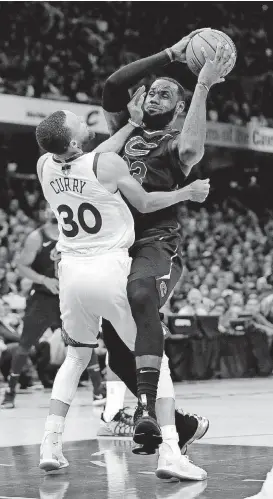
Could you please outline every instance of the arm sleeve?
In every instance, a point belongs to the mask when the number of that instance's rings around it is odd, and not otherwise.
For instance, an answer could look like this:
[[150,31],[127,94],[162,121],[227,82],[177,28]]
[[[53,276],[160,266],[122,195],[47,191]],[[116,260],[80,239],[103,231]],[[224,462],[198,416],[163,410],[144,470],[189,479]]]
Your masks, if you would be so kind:
[[148,74],[152,73],[157,69],[171,62],[169,57],[166,51],[162,51],[162,52],[134,62],[121,68],[110,76],[106,81],[103,94],[103,109],[108,112],[113,113],[119,112],[125,110],[130,99],[130,96],[128,90],[144,77]]

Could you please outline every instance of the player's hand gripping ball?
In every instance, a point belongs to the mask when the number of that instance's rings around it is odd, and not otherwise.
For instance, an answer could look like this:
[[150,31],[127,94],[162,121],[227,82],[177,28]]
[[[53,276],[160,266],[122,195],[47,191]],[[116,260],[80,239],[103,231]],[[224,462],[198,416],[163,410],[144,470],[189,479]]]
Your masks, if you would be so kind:
[[210,60],[214,60],[218,44],[220,43],[224,46],[228,45],[228,49],[230,49],[230,54],[233,53],[236,55],[233,58],[234,63],[225,74],[220,76],[226,76],[233,68],[236,62],[236,58],[237,54],[236,47],[230,37],[224,33],[220,31],[212,29],[205,29],[197,34],[189,40],[186,50],[186,61],[189,68],[195,75],[199,75],[200,72],[206,61],[202,48],[204,48],[206,53]]

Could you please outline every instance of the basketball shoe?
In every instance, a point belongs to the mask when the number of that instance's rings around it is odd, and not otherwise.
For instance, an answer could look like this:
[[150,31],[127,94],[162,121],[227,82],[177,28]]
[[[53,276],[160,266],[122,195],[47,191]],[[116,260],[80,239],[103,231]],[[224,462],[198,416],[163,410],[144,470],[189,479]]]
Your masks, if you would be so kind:
[[0,409],[13,409],[15,406],[15,402],[16,392],[9,389],[5,391],[5,392],[3,400],[0,406]]
[[175,478],[179,480],[186,480],[199,481],[206,480],[208,474],[203,469],[193,464],[186,455],[182,455],[178,456],[173,453],[171,449],[167,443],[163,442],[163,444],[159,446],[159,451],[158,466],[156,472],[156,476],[161,479],[171,479]]
[[102,412],[98,434],[98,436],[121,437],[133,437],[133,429],[134,425],[133,418],[130,414],[125,411],[129,408],[125,407],[125,408],[119,410],[114,417],[110,422],[105,422]]
[[195,441],[203,438],[207,432],[209,428],[209,420],[205,417],[194,414],[188,413],[184,413],[182,409],[177,409],[175,413],[175,420],[177,432],[179,437],[179,441],[178,443],[182,454],[185,454],[187,451],[187,447]]
[[142,395],[138,403],[136,410],[134,414],[134,421],[135,429],[134,427],[133,441],[138,445],[131,450],[135,454],[154,454],[155,451],[162,442],[162,436],[160,427],[157,422],[156,415],[154,409],[147,404],[147,400],[146,395]]
[[62,437],[61,433],[46,433],[42,442],[40,452],[40,459],[39,468],[47,472],[64,468],[69,466],[69,462],[67,460],[63,455],[62,448]]

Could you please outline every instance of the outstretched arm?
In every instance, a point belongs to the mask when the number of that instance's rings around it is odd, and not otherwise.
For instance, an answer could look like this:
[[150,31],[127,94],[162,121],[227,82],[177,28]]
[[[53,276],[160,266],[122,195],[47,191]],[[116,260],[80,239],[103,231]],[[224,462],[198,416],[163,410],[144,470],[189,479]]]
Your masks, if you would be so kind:
[[224,81],[223,77],[230,69],[234,64],[234,54],[231,54],[228,48],[218,45],[214,61],[210,61],[204,51],[206,62],[199,75],[197,84],[194,92],[189,110],[185,119],[184,125],[181,133],[173,144],[173,147],[178,147],[178,155],[182,164],[181,168],[186,177],[190,172],[192,167],[202,159],[204,152],[204,147],[206,136],[206,101],[209,89],[212,85]]
[[118,129],[125,125],[129,117],[127,106],[130,100],[130,96],[129,89],[139,82],[145,76],[152,73],[159,68],[172,62],[170,57],[166,51],[163,51],[159,53],[143,59],[141,59],[121,68],[110,76],[106,81],[103,93],[103,107],[110,135],[114,134]]
[[100,183],[113,193],[118,189],[126,198],[132,206],[142,213],[147,213],[157,211],[187,200],[194,200],[198,202],[203,202],[206,198],[209,192],[210,185],[208,180],[199,180],[179,190],[170,192],[155,192],[147,193],[142,187],[129,173],[127,165],[123,159],[116,154],[109,153],[99,157],[97,172],[97,177]]

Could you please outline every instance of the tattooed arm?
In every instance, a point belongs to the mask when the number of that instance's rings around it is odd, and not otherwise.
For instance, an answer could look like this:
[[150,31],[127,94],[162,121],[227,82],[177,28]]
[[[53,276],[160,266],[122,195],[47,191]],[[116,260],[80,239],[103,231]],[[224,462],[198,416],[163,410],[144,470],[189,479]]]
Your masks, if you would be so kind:
[[225,47],[218,45],[214,61],[211,61],[203,50],[206,61],[199,75],[198,80],[188,113],[185,120],[182,132],[177,138],[173,146],[178,148],[178,154],[181,164],[181,168],[186,177],[190,172],[192,167],[202,159],[204,152],[204,147],[206,135],[206,101],[208,92],[211,86],[217,83],[224,81],[223,76],[228,73],[230,69],[234,64],[234,55]]

